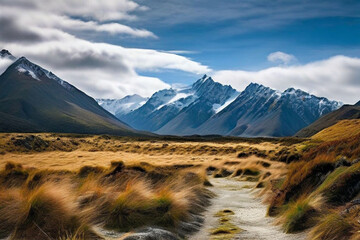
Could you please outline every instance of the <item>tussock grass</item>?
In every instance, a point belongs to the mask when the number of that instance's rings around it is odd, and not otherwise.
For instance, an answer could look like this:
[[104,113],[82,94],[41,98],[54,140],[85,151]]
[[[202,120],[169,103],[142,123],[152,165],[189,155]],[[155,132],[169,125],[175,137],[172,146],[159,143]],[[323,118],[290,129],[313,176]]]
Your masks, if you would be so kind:
[[318,139],[327,141],[331,141],[338,140],[355,136],[359,134],[360,134],[360,119],[352,119],[348,120],[342,120],[335,124],[329,127],[324,129],[313,136],[312,135],[312,139]]
[[310,239],[359,239],[360,224],[358,219],[360,212],[360,207],[357,203],[360,195],[360,164],[359,160],[360,152],[360,135],[350,135],[352,136],[340,140],[321,142],[306,142],[304,147],[302,148],[303,154],[299,161],[292,162],[288,167],[288,172],[286,176],[282,181],[272,180],[270,182],[272,191],[268,213],[271,216],[277,215],[279,223],[283,225],[284,231],[289,232],[294,232],[301,231],[308,228],[312,228],[310,234]]
[[321,218],[318,225],[315,226],[310,233],[311,239],[328,240],[346,240],[357,236],[353,236],[355,230],[360,228],[354,226],[354,223],[347,218],[342,216],[335,212],[333,212]]
[[[94,166],[85,166],[76,171],[67,171],[26,168],[10,162],[0,173],[0,237],[5,238],[10,235],[15,239],[100,239],[91,228],[95,225],[119,231],[130,231],[136,228],[146,226],[154,226],[163,227],[176,232],[178,225],[188,220],[189,216],[200,214],[210,203],[211,193],[203,187],[207,180],[206,172],[186,167],[157,167],[144,163],[125,165],[122,161],[112,162],[109,168],[105,168]],[[21,182],[17,177],[22,176]]]
[[284,206],[284,211],[281,217],[278,219],[279,223],[282,223],[284,231],[287,233],[292,233],[302,231],[309,228],[314,226],[316,222],[316,218],[319,216],[320,208],[323,203],[323,199],[319,197],[317,198],[313,198],[304,196],[295,201],[296,202],[291,202]]
[[329,204],[330,203],[336,205],[340,205],[345,203],[349,201],[355,197],[360,191],[360,162],[350,167],[341,167],[337,169],[328,176],[322,184],[316,191],[323,194]]

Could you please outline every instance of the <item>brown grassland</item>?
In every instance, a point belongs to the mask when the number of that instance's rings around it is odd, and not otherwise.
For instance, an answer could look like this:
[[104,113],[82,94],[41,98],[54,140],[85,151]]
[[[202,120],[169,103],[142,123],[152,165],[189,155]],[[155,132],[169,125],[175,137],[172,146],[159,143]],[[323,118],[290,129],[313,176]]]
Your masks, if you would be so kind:
[[184,238],[198,229],[202,222],[201,214],[211,203],[211,178],[232,177],[239,180],[256,182],[255,188],[260,189],[259,194],[269,206],[268,216],[276,216],[276,222],[283,226],[284,231],[289,233],[303,231],[309,229],[309,239],[359,239],[360,223],[360,163],[360,135],[354,133],[330,142],[320,139],[252,139],[230,138],[176,138],[166,137],[153,139],[65,134],[0,134],[0,223],[0,239],[8,236],[12,239],[52,239],[104,239],[109,231],[125,233],[149,226],[168,230],[179,238]]
[[201,225],[201,214],[210,203],[212,195],[208,174],[217,177],[234,176],[241,177],[246,180],[263,182],[258,186],[263,187],[265,179],[276,179],[286,174],[286,162],[272,162],[265,158],[269,156],[276,157],[279,151],[285,161],[293,148],[287,141],[237,140],[221,140],[147,139],[124,138],[107,136],[93,136],[66,134],[0,134],[0,222],[4,223],[0,228],[0,239],[8,236],[12,239],[74,239],[100,239],[106,236],[105,231],[127,232],[146,226],[159,227],[170,231],[180,238],[187,236]]

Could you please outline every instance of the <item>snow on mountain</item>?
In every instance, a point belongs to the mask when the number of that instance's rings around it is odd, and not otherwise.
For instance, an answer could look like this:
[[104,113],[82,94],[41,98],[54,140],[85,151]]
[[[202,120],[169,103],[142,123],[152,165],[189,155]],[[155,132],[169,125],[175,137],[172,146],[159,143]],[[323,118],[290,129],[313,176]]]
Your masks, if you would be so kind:
[[41,78],[44,77],[51,79],[55,81],[63,87],[68,90],[71,91],[75,89],[72,85],[65,81],[61,79],[51,72],[31,62],[27,59],[25,57],[21,57],[15,62],[17,71],[22,74],[25,74],[32,77],[34,79],[41,82]]
[[130,95],[123,97],[125,98],[117,99],[96,99],[99,105],[114,115],[121,115],[126,114],[134,110],[135,110],[145,104],[148,99],[140,96],[136,94],[132,95]]
[[[182,118],[181,122],[186,122],[186,119],[193,119],[192,123],[196,125],[200,124],[216,112],[211,106],[218,104],[220,108],[232,97],[238,92],[229,86],[225,86],[213,81],[211,77],[205,75],[192,85],[178,89],[164,89],[153,94],[145,104],[131,113],[123,115],[117,115],[118,118],[126,122],[137,129],[152,131],[162,131],[161,128],[169,128],[169,124],[176,128],[180,123],[178,117]],[[196,108],[204,109],[201,112],[195,111]],[[196,116],[198,114],[204,114],[200,118]],[[168,132],[168,130],[163,131]]]
[[243,92],[239,93],[230,86],[226,86],[214,81],[211,77],[205,75],[192,85],[178,89],[173,88],[161,90],[155,93],[144,103],[144,99],[137,99],[132,106],[129,101],[123,103],[120,111],[115,100],[98,100],[99,104],[114,114],[118,118],[136,129],[150,131],[160,134],[171,135],[216,134],[238,136],[291,136],[304,127],[310,124],[322,116],[339,108],[343,103],[315,96],[298,89],[290,88],[282,92],[254,83],[249,84]]
[[323,115],[339,108],[342,104],[341,102],[331,101],[325,98],[315,96],[298,89],[290,88],[282,92],[277,91],[259,84],[252,83],[230,104],[213,116],[193,132],[197,134],[215,134],[239,136],[291,136],[304,127],[310,124]]
[[57,77],[52,73],[22,57],[10,65],[0,76],[0,132],[53,132],[76,133],[126,135],[142,134],[134,130],[98,105],[94,99],[73,86]]
[[221,111],[234,101],[239,95],[240,94],[239,92],[235,92],[225,103],[221,105],[222,104],[214,104],[213,107],[214,112],[217,113]]

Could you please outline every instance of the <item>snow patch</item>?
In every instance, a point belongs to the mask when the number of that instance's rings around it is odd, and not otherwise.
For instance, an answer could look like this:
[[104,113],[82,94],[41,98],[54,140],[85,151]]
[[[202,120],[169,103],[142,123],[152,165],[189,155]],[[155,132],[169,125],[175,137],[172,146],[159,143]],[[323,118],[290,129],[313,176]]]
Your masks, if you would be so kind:
[[239,92],[235,92],[223,105],[219,104],[213,104],[213,109],[215,113],[217,113],[223,110],[224,109],[234,101],[240,94]]
[[18,66],[16,69],[19,71],[17,72],[23,73],[27,75],[29,75],[34,79],[40,81],[41,81],[38,77],[32,70],[28,69],[26,69],[23,67]]
[[145,104],[148,98],[144,98],[138,95],[133,95],[131,96],[127,96],[121,99],[96,99],[96,100],[100,106],[104,108],[106,110],[115,115],[121,115],[126,114],[139,108]]

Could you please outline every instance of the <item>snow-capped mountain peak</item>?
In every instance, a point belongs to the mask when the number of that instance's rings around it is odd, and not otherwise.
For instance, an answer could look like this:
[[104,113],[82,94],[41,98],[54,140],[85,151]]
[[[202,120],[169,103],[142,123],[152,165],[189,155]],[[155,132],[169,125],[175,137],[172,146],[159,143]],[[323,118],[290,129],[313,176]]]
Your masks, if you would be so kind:
[[136,94],[132,95],[130,95],[123,97],[125,98],[117,99],[96,99],[99,105],[111,113],[115,115],[119,115],[126,114],[134,110],[135,110],[145,104],[148,99]]
[[15,67],[20,74],[24,74],[38,81],[41,81],[41,78],[45,77],[51,79],[55,81],[63,87],[68,90],[72,90],[76,89],[72,85],[65,81],[61,79],[51,72],[35,64],[30,61],[25,57],[22,57],[17,60],[16,60],[14,64],[17,67]]

